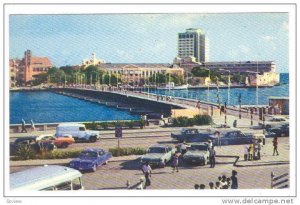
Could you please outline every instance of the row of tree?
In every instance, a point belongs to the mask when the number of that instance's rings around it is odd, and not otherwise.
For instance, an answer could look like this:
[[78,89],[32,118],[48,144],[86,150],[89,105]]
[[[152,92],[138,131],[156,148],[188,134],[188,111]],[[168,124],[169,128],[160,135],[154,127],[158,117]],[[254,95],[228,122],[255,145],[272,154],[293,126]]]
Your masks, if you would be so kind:
[[[110,74],[104,70],[100,69],[96,66],[91,65],[85,68],[83,67],[64,66],[59,68],[53,67],[48,69],[47,73],[43,73],[36,76],[32,83],[34,85],[39,85],[43,83],[70,84],[96,84],[96,83],[116,86],[117,84],[122,82],[121,74]],[[149,84],[165,84],[169,82],[173,82],[176,84],[180,84],[184,83],[183,76],[179,76],[175,74],[166,74],[158,73],[153,75],[146,79],[142,78],[139,79],[140,85]]]
[[[220,74],[221,73],[214,70],[210,70],[204,69],[200,67],[194,67],[191,72],[194,78],[195,77],[210,77],[211,81],[215,83],[219,82],[228,83],[229,77],[228,79],[228,75],[225,76]],[[240,73],[234,73],[230,78],[231,83],[245,83],[246,77],[246,76]]]

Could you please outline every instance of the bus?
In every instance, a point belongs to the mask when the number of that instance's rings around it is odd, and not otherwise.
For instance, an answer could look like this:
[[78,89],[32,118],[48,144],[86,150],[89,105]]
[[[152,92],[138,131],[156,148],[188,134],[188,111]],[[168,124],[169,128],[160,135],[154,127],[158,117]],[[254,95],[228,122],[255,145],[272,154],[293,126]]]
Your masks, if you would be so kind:
[[84,188],[82,184],[82,174],[77,170],[68,167],[56,165],[45,165],[10,174],[10,189],[13,191],[45,191],[66,190],[83,190]]

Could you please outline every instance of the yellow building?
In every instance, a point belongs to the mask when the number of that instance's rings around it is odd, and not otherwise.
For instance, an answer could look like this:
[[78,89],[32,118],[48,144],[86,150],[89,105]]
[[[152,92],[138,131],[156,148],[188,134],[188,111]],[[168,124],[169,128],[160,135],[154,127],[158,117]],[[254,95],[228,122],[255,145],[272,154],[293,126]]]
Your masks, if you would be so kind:
[[162,74],[175,74],[179,76],[183,76],[185,71],[181,68],[175,67],[177,68],[172,68],[172,65],[168,64],[145,63],[131,64],[117,64],[107,63],[105,64],[101,64],[97,66],[109,74],[119,75],[117,76],[121,77],[121,79],[123,83],[136,85],[137,84],[143,83],[150,77],[159,73]]

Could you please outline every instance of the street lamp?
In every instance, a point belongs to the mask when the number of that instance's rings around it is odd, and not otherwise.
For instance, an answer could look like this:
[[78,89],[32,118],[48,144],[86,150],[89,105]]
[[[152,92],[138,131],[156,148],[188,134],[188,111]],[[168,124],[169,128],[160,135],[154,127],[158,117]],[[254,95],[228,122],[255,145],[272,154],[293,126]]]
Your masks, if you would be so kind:
[[228,97],[227,95],[227,102],[229,106],[230,103],[230,92],[231,78],[230,79],[231,75],[230,76],[231,71],[229,70],[221,69],[219,70],[224,71],[229,73],[228,76],[228,95],[227,93]]

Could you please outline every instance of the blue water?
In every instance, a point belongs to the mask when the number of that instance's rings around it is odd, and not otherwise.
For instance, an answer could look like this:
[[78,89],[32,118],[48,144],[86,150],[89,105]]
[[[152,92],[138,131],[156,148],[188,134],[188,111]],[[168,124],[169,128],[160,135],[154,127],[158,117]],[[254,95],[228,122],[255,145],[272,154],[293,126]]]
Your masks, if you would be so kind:
[[[228,105],[238,105],[238,97],[241,93],[241,105],[256,105],[256,87],[253,88],[231,88],[229,94],[229,104],[228,101],[228,89],[220,89],[220,104],[224,104],[225,100]],[[154,90],[154,89],[149,92],[164,95],[170,95],[176,97],[190,98],[199,100],[203,101],[207,101],[217,103],[217,89],[210,89],[209,91],[206,89],[200,89],[178,90]],[[289,77],[288,73],[281,73],[280,76],[280,86],[276,86],[267,88],[258,88],[258,105],[267,105],[269,96],[289,96]],[[147,90],[144,91],[147,92]]]
[[21,123],[22,117],[28,124],[32,118],[35,123],[68,122],[100,121],[111,120],[128,120],[139,119],[139,116],[130,114],[130,112],[122,111],[94,103],[88,102],[74,98],[61,95],[50,92],[10,92],[10,124],[17,124]]
[[[130,112],[122,111],[94,103],[88,102],[74,98],[56,94],[49,92],[10,92],[10,124],[20,124],[22,117],[27,123],[32,119],[35,123],[68,122],[101,121],[110,120],[124,120],[139,119],[139,116],[130,114]],[[268,88],[258,88],[258,95],[259,99],[258,104],[263,105],[268,104],[268,96],[289,96],[289,78],[288,74],[280,74],[281,80],[280,78],[281,85]],[[241,100],[243,105],[256,105],[256,88],[230,88],[230,105],[238,105],[238,96],[240,92],[242,96]],[[207,89],[192,89],[190,90],[171,90],[171,93],[167,90],[150,90],[154,93],[165,94],[180,97],[190,98],[207,101]],[[217,103],[217,90],[212,88],[209,92],[209,101]],[[220,94],[221,104],[227,101],[228,89],[220,89]]]

